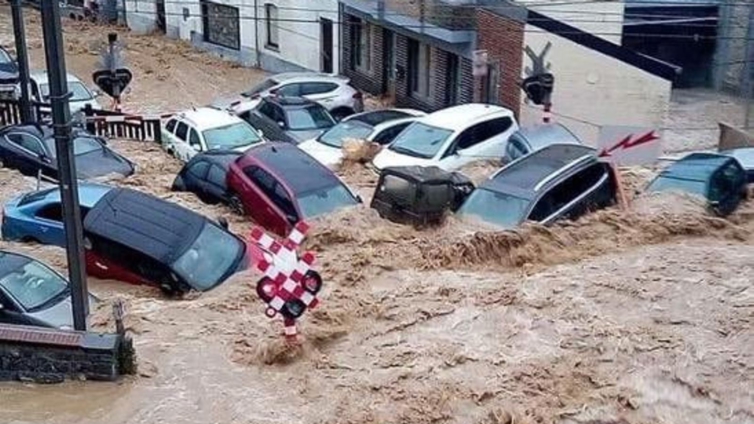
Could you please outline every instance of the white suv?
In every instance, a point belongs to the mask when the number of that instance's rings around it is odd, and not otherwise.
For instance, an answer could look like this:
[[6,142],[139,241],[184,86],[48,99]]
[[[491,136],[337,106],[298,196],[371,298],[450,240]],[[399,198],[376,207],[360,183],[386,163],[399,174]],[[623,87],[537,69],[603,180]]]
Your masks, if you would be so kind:
[[364,108],[362,93],[349,85],[350,80],[346,77],[330,74],[298,72],[294,73],[283,73],[271,76],[267,78],[249,90],[237,96],[215,100],[211,106],[220,109],[231,110],[238,115],[252,109],[259,103],[259,99],[270,95],[304,97],[319,103],[328,110],[335,119],[339,120],[352,114],[362,112]]
[[212,150],[233,150],[243,152],[255,145],[264,142],[262,135],[248,123],[226,111],[222,111],[211,108],[199,108],[177,114],[168,120],[162,131],[162,146],[170,154],[182,161],[187,163],[197,153]]
[[387,148],[383,149],[373,160],[373,165],[378,169],[395,166],[437,166],[448,171],[456,170],[471,162],[482,159],[499,159],[503,157],[508,140],[519,127],[511,110],[498,106],[483,104],[467,104],[443,109],[418,119],[401,132]]

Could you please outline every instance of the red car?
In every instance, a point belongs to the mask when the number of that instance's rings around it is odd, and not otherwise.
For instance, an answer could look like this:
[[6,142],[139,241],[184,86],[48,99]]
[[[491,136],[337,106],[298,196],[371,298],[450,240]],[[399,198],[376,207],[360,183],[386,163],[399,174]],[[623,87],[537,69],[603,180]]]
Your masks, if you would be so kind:
[[239,212],[247,214],[256,222],[271,232],[285,237],[297,222],[309,219],[360,203],[361,199],[330,170],[293,144],[278,142],[270,142],[253,147],[231,164],[227,176],[230,206]]

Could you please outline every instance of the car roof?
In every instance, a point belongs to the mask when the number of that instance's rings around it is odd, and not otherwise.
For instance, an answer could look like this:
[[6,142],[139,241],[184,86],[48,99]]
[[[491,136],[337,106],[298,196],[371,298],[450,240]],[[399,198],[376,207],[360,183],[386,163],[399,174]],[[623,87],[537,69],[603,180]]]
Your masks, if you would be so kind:
[[480,186],[494,191],[514,194],[520,197],[533,198],[539,186],[553,175],[574,166],[592,156],[596,161],[595,149],[584,145],[564,144],[553,144],[523,157],[503,167]]
[[341,182],[333,172],[293,144],[282,142],[268,142],[263,145],[259,145],[249,149],[239,163],[243,168],[249,164],[243,158],[251,156],[280,178],[295,195],[305,194],[312,191],[341,184]]
[[230,113],[230,112],[209,107],[202,107],[188,110],[179,113],[178,117],[192,124],[197,130],[202,131],[209,129],[216,128],[239,123],[246,123],[240,118]]
[[5,250],[0,250],[0,278],[4,277],[8,274],[18,269],[35,260],[28,256]]
[[466,128],[477,120],[491,115],[498,114],[514,118],[514,113],[510,110],[500,106],[476,103],[467,104],[449,107],[429,114],[417,121],[432,126],[454,130],[458,130]]
[[561,124],[557,123],[545,124],[521,128],[511,137],[515,137],[517,135],[525,140],[529,145],[532,150],[537,150],[551,144],[582,144],[581,140],[567,128]]
[[201,160],[210,162],[221,166],[227,170],[230,164],[239,158],[244,153],[234,150],[210,150],[198,153],[192,158],[189,161],[185,166],[186,167]]
[[[94,206],[102,197],[115,187],[103,184],[88,182],[79,182],[78,187],[79,201],[81,206],[90,208]],[[52,187],[36,191],[32,191],[25,194],[21,201],[20,206],[40,201],[51,202],[61,202],[60,188],[56,185]]]
[[718,153],[732,157],[738,160],[741,165],[745,168],[749,169],[754,168],[754,147],[744,147],[732,149],[719,151]]
[[421,116],[421,111],[419,115],[408,109],[385,109],[383,110],[368,111],[352,115],[343,120],[344,122],[355,121],[362,122],[370,126],[375,127],[383,123],[412,117]]
[[271,103],[275,104],[283,108],[289,108],[306,107],[319,104],[304,97],[294,96],[271,96],[262,98],[260,104],[265,101]]
[[199,214],[181,206],[141,192],[124,188],[115,188],[108,193],[87,213],[84,223],[85,231],[138,251],[164,264],[172,264],[196,239],[208,220]]
[[707,181],[715,171],[732,161],[737,161],[733,158],[724,154],[696,152],[685,156],[664,169],[660,174],[661,177],[681,177],[685,179],[700,181]]
[[286,82],[333,82],[341,84],[348,83],[350,78],[331,74],[311,72],[287,72],[273,75],[268,78],[279,83]]
[[[30,72],[30,78],[34,80],[38,84],[48,84],[48,74],[46,70],[35,70]],[[75,75],[67,72],[66,76],[67,82],[81,82],[83,85],[83,81]]]

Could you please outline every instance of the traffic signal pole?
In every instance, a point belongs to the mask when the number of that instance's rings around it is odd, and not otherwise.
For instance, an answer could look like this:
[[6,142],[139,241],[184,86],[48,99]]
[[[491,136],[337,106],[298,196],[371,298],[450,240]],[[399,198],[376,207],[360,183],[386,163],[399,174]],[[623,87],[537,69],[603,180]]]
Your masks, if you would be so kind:
[[74,330],[86,331],[86,318],[88,314],[88,295],[83,247],[83,224],[79,205],[77,173],[73,153],[73,141],[71,137],[71,128],[69,102],[71,94],[68,90],[59,4],[59,0],[41,0],[41,10],[47,69],[50,89],[50,98],[59,176],[66,242],[67,258],[72,301]]

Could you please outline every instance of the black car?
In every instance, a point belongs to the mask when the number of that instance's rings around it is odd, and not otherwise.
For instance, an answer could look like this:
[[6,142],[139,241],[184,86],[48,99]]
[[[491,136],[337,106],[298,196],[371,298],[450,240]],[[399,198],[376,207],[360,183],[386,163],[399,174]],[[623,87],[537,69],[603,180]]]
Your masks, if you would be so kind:
[[499,227],[506,228],[513,228],[528,220],[548,224],[560,219],[574,219],[591,210],[607,207],[615,203],[617,197],[616,180],[609,165],[598,160],[594,149],[583,145],[567,144],[553,144],[519,159],[502,168],[483,183],[468,197],[457,213],[462,216],[472,216]]
[[6,49],[0,47],[0,98],[9,99],[16,99],[17,88],[19,81],[19,69],[16,61]]
[[272,96],[263,98],[256,107],[239,115],[243,119],[248,122],[265,136],[268,140],[281,141],[298,144],[309,139],[315,138],[336,124],[335,120],[326,109],[318,103],[302,97],[284,97]]
[[666,191],[680,191],[700,196],[706,199],[710,208],[714,213],[724,216],[734,211],[744,197],[747,178],[745,170],[736,158],[727,155],[711,153],[692,153],[680,159],[664,170],[649,184],[647,191],[651,192]]
[[[55,141],[52,127],[48,125],[14,125],[0,129],[0,165],[18,170],[25,175],[35,176],[41,171],[42,175],[57,180],[58,176]],[[79,179],[90,179],[113,174],[128,176],[134,173],[135,167],[130,161],[107,147],[105,139],[92,135],[79,127],[72,130],[73,150]]]
[[190,161],[185,164],[174,180],[172,187],[172,191],[190,192],[195,193],[203,202],[211,204],[221,203],[228,203],[229,198],[226,181],[226,177],[229,166],[243,153],[231,150],[218,150],[200,153],[194,156]]

